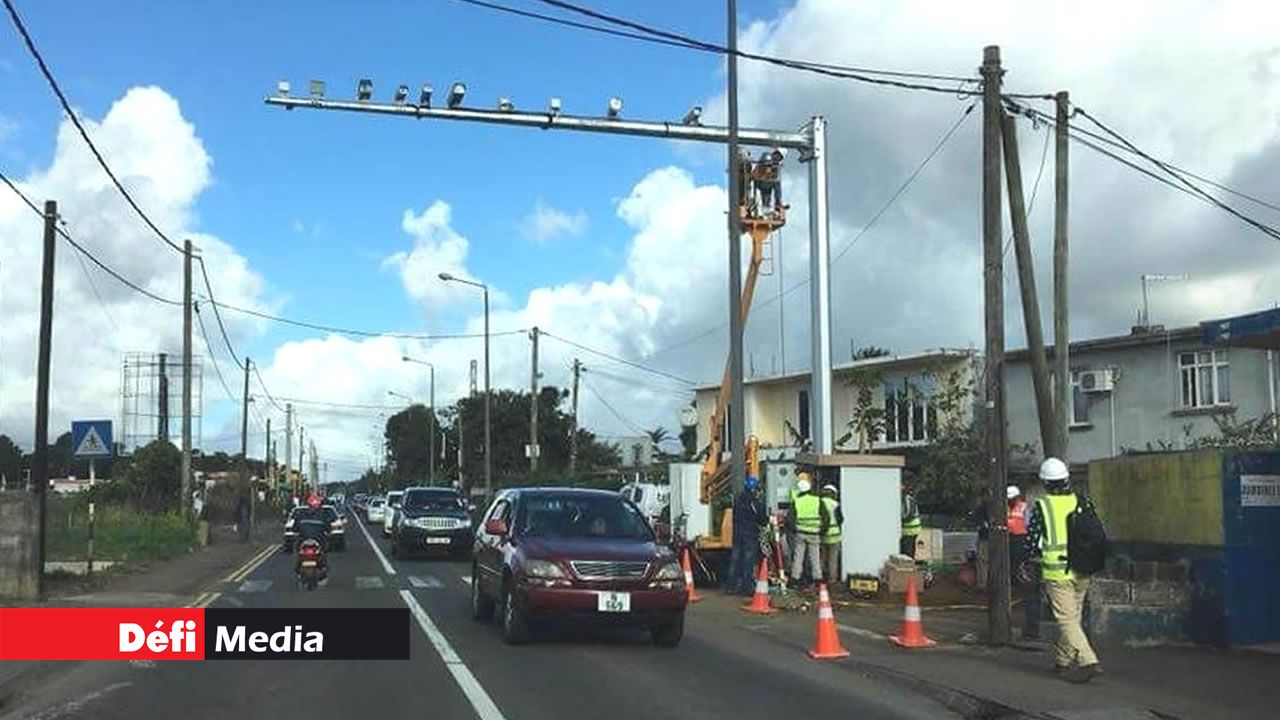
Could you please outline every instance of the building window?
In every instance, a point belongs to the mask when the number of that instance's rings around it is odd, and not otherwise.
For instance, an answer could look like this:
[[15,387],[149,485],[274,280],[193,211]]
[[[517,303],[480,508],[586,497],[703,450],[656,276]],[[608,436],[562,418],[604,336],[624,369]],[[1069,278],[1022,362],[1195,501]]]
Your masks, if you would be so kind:
[[1208,350],[1204,351],[1181,353],[1179,357],[1181,388],[1181,407],[1186,408],[1201,408],[1230,403],[1229,368],[1226,350]]
[[1069,423],[1074,426],[1089,425],[1089,405],[1086,394],[1081,386],[1081,371],[1071,371],[1072,414]]
[[809,390],[803,389],[798,391],[798,426],[800,436],[805,439],[809,439],[811,427]]
[[884,434],[886,443],[903,443],[927,441],[937,433],[937,410],[930,401],[931,382],[929,378],[923,378],[923,384],[930,385],[929,389],[913,386],[909,380],[905,378],[884,383]]

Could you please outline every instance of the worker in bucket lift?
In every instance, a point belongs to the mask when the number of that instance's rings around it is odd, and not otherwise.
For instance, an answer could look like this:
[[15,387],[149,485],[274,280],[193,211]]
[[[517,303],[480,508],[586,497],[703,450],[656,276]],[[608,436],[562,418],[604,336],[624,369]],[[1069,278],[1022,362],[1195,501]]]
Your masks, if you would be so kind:
[[762,529],[768,524],[767,511],[760,493],[760,484],[757,478],[749,475],[745,481],[743,490],[735,497],[733,507],[733,531],[730,574],[724,590],[729,594],[750,595],[754,593],[756,569],[760,558],[760,541]]
[[791,574],[792,580],[798,583],[803,576],[807,560],[815,582],[823,579],[823,570],[821,564],[822,508],[821,499],[813,491],[809,473],[798,473],[793,504],[793,515],[796,533],[793,547]]
[[821,550],[823,574],[828,582],[836,582],[840,577],[840,566],[842,537],[843,513],[838,500],[838,491],[835,485],[827,484],[822,487],[821,504],[821,515],[822,531]]
[[760,210],[770,210],[776,214],[789,207],[783,204],[782,198],[780,177],[783,154],[781,148],[775,148],[761,156],[752,169],[752,175],[761,197]]

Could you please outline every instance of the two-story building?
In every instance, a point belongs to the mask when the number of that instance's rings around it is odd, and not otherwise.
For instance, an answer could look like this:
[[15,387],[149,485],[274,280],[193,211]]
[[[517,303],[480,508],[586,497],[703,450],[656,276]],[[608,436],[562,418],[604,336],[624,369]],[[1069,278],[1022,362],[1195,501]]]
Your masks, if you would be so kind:
[[[954,383],[965,389],[966,400],[958,402],[958,412],[969,417],[973,410],[969,390],[980,375],[976,352],[968,349],[939,349],[900,355],[888,355],[855,360],[833,365],[831,420],[837,451],[855,452],[862,448],[882,450],[926,444],[938,426],[938,406],[933,399],[942,387]],[[747,379],[744,385],[746,435],[755,435],[764,448],[797,448],[811,435],[810,372],[798,372],[781,375]],[[719,385],[706,385],[696,389],[697,448],[705,448],[709,442],[709,421],[714,412]],[[883,419],[874,437],[861,438],[853,421],[860,408],[881,410]],[[728,411],[721,431],[728,451]]]
[[[1130,334],[1070,343],[1069,356],[1072,401],[1068,448],[1069,460],[1074,463],[1115,456],[1127,451],[1169,450],[1184,449],[1196,439],[1220,435],[1217,420],[1232,412],[1237,421],[1262,418],[1276,411],[1276,370],[1271,351],[1247,347],[1231,347],[1206,341],[1201,325],[1172,329],[1157,327],[1135,327]],[[1032,445],[1041,450],[1028,352],[1020,349],[1006,355],[1005,382],[1007,436],[1010,444]]]

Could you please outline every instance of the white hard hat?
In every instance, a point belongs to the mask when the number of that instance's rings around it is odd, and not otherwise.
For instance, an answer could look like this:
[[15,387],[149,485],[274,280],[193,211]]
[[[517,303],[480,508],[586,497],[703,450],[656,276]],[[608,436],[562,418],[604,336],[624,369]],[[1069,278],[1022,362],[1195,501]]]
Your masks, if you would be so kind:
[[1069,470],[1066,464],[1058,458],[1050,457],[1043,461],[1040,467],[1039,473],[1039,477],[1042,481],[1051,482],[1058,482],[1068,480],[1070,476]]
[[1007,488],[1007,499],[1013,499],[1021,495],[1020,489],[1015,485],[1009,485]]
[[825,492],[837,493],[838,491],[835,485],[831,484],[825,484],[822,489]]
[[802,478],[797,481],[796,486],[797,491],[801,493],[809,492],[812,487],[810,481]]

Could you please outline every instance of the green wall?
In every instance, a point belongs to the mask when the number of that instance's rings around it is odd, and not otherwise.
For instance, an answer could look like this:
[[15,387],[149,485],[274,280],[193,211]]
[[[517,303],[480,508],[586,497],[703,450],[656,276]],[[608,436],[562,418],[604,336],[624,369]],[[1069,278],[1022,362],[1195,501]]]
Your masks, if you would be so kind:
[[1112,540],[1217,546],[1223,546],[1222,457],[1218,450],[1198,451],[1123,457],[1094,461],[1089,464],[1089,492]]

